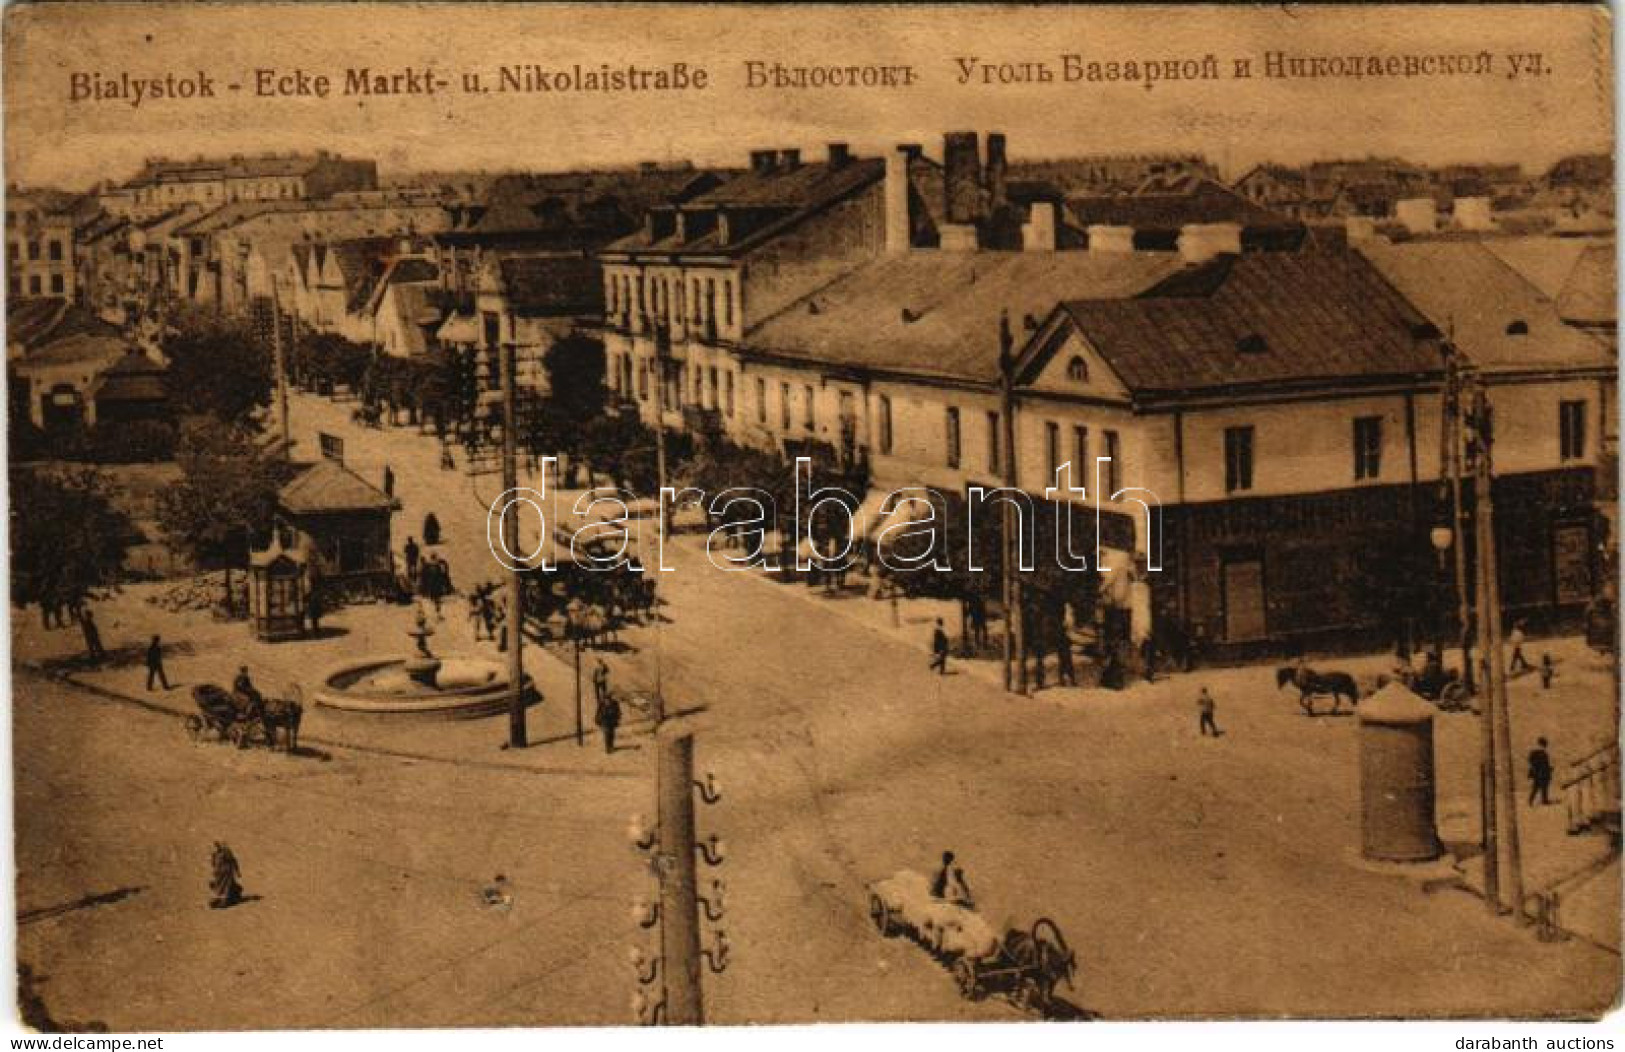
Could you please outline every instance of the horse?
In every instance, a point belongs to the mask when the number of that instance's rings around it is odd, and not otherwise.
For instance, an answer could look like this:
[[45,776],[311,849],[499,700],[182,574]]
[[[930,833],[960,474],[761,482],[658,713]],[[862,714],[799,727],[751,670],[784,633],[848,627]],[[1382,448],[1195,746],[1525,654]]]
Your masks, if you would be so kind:
[[265,698],[262,703],[260,717],[266,736],[267,744],[274,747],[276,740],[276,729],[280,727],[284,732],[284,751],[291,753],[296,752],[299,727],[302,719],[302,706],[298,700],[278,698]]
[[1328,695],[1334,698],[1333,716],[1339,713],[1342,698],[1347,697],[1352,707],[1358,703],[1358,689],[1352,676],[1342,672],[1318,673],[1308,667],[1286,666],[1277,669],[1276,677],[1278,690],[1289,684],[1296,686],[1300,692],[1299,702],[1306,715],[1314,716],[1313,697],[1317,695]]
[[1043,1011],[1052,1003],[1056,985],[1064,981],[1071,990],[1076,969],[1076,957],[1053,921],[1046,917],[1035,922],[1030,932],[1017,929],[1008,930],[1004,942],[1004,953],[1025,975],[1019,995],[1024,996],[1032,1008]]

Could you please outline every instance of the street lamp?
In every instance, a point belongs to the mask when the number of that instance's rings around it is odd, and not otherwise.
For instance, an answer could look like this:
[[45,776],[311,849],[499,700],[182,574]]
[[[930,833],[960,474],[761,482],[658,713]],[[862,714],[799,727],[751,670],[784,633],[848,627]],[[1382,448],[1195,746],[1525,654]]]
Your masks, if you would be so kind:
[[[1437,555],[1439,573],[1442,577],[1447,571],[1447,555],[1454,542],[1454,533],[1450,526],[1441,523],[1430,530],[1429,540]],[[1437,648],[1442,665],[1445,642],[1445,618],[1441,608],[1437,618],[1438,631]]]
[[550,635],[556,639],[563,637],[569,639],[573,653],[576,738],[578,746],[584,746],[584,729],[581,672],[581,638],[579,614],[581,607],[579,599],[572,599],[564,610],[555,609],[546,620]]

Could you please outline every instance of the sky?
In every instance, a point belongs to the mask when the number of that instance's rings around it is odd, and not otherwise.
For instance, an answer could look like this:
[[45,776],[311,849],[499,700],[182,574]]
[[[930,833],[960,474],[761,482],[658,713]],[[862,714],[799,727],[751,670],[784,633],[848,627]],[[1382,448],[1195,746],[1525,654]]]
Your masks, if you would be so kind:
[[[1611,23],[1605,9],[1584,6],[1207,7],[1056,8],[960,6],[634,7],[393,4],[64,4],[9,6],[4,27],[5,172],[8,183],[78,187],[131,176],[145,158],[317,149],[377,158],[384,174],[413,169],[555,169],[689,159],[701,164],[742,165],[751,148],[798,147],[813,158],[832,140],[872,154],[899,142],[922,142],[937,156],[946,130],[1003,131],[1013,159],[1164,150],[1204,153],[1232,177],[1261,160],[1297,163],[1319,157],[1401,155],[1422,163],[1517,161],[1534,173],[1570,152],[1612,151]],[[474,72],[488,88],[502,65],[537,63],[549,70],[603,64],[705,68],[707,89],[665,93],[471,94],[458,90],[463,73]],[[1301,56],[1492,54],[1489,76],[1283,79],[1263,76],[1264,55],[1272,49]],[[751,89],[747,85],[747,61],[793,65],[908,65],[916,78],[907,88]],[[1059,83],[1064,53],[1089,62],[1216,58],[1221,79],[1141,83]],[[131,77],[208,77],[216,90],[213,99],[70,101],[74,75],[114,80]],[[397,71],[432,67],[450,86],[431,95],[344,96],[345,70]],[[1045,63],[1057,76],[1051,83],[959,84],[960,62]],[[252,87],[257,68],[329,76],[329,98],[256,97]],[[1540,52],[1543,75],[1512,75],[1508,54]],[[1236,58],[1252,59],[1253,77],[1231,77]]]

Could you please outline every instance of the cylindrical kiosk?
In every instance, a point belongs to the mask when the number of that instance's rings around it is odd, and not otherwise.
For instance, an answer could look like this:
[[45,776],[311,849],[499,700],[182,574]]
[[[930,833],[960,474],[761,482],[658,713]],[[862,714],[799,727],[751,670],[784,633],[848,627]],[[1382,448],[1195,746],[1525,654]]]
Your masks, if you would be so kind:
[[1433,738],[1434,707],[1396,680],[1359,703],[1363,855],[1369,860],[1391,862],[1417,862],[1437,859],[1443,853],[1435,825],[1435,772]]

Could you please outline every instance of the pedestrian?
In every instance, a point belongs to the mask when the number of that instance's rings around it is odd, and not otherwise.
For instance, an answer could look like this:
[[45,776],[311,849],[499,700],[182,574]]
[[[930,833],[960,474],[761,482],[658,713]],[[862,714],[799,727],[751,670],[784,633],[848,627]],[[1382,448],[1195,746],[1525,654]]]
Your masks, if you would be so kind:
[[975,647],[979,650],[988,646],[988,618],[986,598],[979,594],[972,594],[969,601],[968,613],[972,637]]
[[484,610],[487,600],[483,587],[476,589],[470,593],[467,600],[468,606],[468,617],[475,641],[481,641],[484,637],[481,630],[487,621]]
[[1525,624],[1523,620],[1516,621],[1508,638],[1508,642],[1512,650],[1508,672],[1514,674],[1529,670],[1533,667],[1524,654],[1522,649],[1525,641]]
[[937,618],[935,624],[932,640],[932,658],[929,669],[942,675],[946,675],[946,667],[950,649],[949,639],[945,631],[942,618]]
[[383,490],[386,496],[390,497],[394,497],[395,481],[395,476],[391,467],[386,465],[384,469],[383,478]]
[[1199,728],[1202,736],[1220,737],[1222,732],[1216,726],[1215,719],[1216,703],[1208,688],[1204,684],[1201,688],[1197,701],[1200,715],[1199,722]]
[[[605,689],[598,699],[595,708],[595,722],[600,729],[603,736],[606,754],[612,754],[615,750],[615,734],[621,719],[621,710],[619,702],[613,694],[607,690],[607,675],[606,673]],[[597,674],[595,671],[594,684],[596,690],[598,686]]]
[[1549,690],[1555,675],[1555,667],[1552,655],[1548,652],[1542,654],[1541,662],[1539,671],[1543,690]]
[[1063,686],[1078,686],[1078,681],[1072,651],[1072,642],[1062,625],[1057,643],[1058,668],[1057,669],[1058,683]]
[[1528,777],[1530,782],[1529,805],[1534,806],[1538,795],[1541,805],[1550,805],[1549,790],[1553,774],[1553,769],[1548,750],[1548,740],[1542,737],[1537,740],[1537,747],[1528,754]]
[[146,690],[149,692],[153,690],[155,681],[160,683],[166,691],[171,689],[163,663],[163,653],[161,639],[158,634],[154,634],[146,652],[146,667],[147,671]]
[[404,556],[408,581],[415,585],[417,581],[421,551],[414,537],[409,536],[404,548]]
[[1141,653],[1144,677],[1146,682],[1154,682],[1157,657],[1157,650],[1154,637],[1148,635],[1141,645]]
[[320,595],[314,587],[306,594],[305,613],[308,621],[311,637],[320,637],[320,621],[323,611]]
[[601,706],[610,693],[609,684],[609,672],[604,661],[600,658],[596,663],[592,676],[592,684],[594,692],[595,702]]
[[103,645],[92,611],[87,607],[82,609],[77,613],[89,657],[96,662],[105,658],[107,653]]
[[240,884],[241,868],[232,851],[224,843],[215,841],[211,862],[211,909],[231,908],[242,900],[242,889]]
[[54,595],[42,599],[41,606],[44,627],[49,630],[64,627],[63,606],[61,599]]

